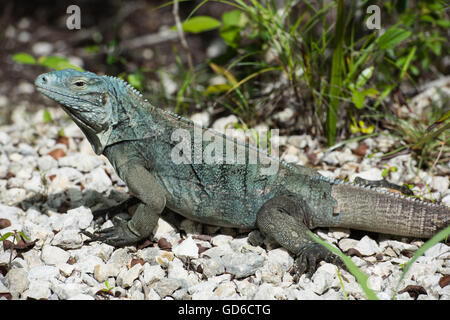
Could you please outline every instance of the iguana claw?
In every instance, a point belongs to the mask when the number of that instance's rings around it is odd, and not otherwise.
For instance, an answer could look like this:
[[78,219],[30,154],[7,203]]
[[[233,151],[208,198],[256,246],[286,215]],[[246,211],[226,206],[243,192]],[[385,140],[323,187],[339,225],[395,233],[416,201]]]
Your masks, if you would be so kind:
[[311,277],[316,270],[317,266],[320,261],[325,261],[336,265],[340,267],[344,267],[342,260],[323,246],[317,243],[310,243],[305,245],[302,249],[297,255],[295,262],[295,267],[294,271],[299,275],[305,273]]
[[86,231],[82,231],[82,233],[90,238],[84,242],[89,243],[95,241],[101,241],[113,246],[123,246],[135,244],[137,242],[142,239],[142,238],[131,231],[126,221],[123,221],[113,227],[108,228],[91,233]]

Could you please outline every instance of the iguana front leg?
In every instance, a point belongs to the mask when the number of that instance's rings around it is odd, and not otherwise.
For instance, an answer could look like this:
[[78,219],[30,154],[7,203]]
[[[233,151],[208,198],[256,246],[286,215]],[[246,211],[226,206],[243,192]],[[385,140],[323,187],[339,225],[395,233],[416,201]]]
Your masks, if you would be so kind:
[[129,190],[140,202],[130,221],[122,221],[113,227],[97,231],[93,234],[86,232],[82,232],[91,238],[89,241],[102,241],[114,246],[121,246],[133,244],[151,235],[158,222],[159,217],[165,206],[166,201],[165,192],[150,172],[141,164],[133,164],[129,163],[126,167],[119,169],[122,178],[128,186]]
[[307,274],[311,276],[315,272],[318,262],[325,261],[343,266],[340,258],[333,254],[321,245],[313,241],[307,232],[311,226],[310,213],[307,205],[303,200],[293,196],[278,196],[266,202],[257,214],[257,227],[262,233],[271,237],[281,245],[296,256],[295,264],[296,272],[301,274],[307,271]]

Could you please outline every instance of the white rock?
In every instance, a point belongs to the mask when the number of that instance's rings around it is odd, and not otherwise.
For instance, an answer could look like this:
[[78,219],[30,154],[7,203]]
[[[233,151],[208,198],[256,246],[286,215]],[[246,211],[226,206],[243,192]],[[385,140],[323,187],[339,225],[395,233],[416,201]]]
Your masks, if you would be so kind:
[[357,244],[355,248],[356,249],[363,255],[365,256],[369,256],[381,252],[380,248],[378,246],[377,242],[371,239],[367,236],[364,236]]
[[182,282],[178,279],[168,278],[163,278],[161,281],[157,282],[157,283],[153,288],[158,294],[161,298],[163,298],[169,295],[170,295],[176,290],[182,286]]
[[350,180],[353,181],[357,177],[359,177],[366,180],[382,180],[383,178],[381,170],[377,168],[370,168],[370,169],[350,176]]
[[176,233],[176,229],[164,220],[160,218],[158,221],[158,224],[156,229],[155,230],[154,237],[155,239],[159,239],[168,235],[171,235]]
[[132,259],[132,256],[129,254],[127,249],[125,248],[121,248],[117,249],[112,253],[110,258],[108,261],[108,263],[116,263],[123,266],[128,266]]
[[28,273],[23,269],[10,269],[6,275],[5,279],[5,283],[6,285],[9,289],[11,293],[16,295],[21,293],[28,289],[29,283],[28,277]]
[[[424,263],[420,263],[420,259],[417,259],[415,263],[413,263],[408,271],[408,274],[413,275],[416,277],[430,275],[435,273],[437,269],[438,265],[431,263],[428,264]],[[422,258],[424,257],[420,257],[418,258]]]
[[196,113],[191,116],[191,120],[195,123],[201,126],[208,127],[209,127],[211,119],[209,113],[205,111],[206,112]]
[[58,277],[60,273],[58,268],[51,266],[41,265],[43,266],[38,266],[31,268],[30,269],[28,273],[28,277],[30,281],[38,280],[49,281]]
[[70,253],[58,247],[53,246],[49,245],[44,245],[42,249],[41,258],[47,265],[51,265],[55,266],[59,264],[66,263],[70,257]]
[[254,296],[255,301],[256,300],[272,300],[277,299],[284,298],[285,294],[283,289],[279,287],[276,287],[272,285],[267,283],[262,283],[258,288]]
[[49,281],[43,280],[37,280],[30,282],[28,289],[24,292],[23,293],[23,298],[42,299],[47,299],[49,298],[51,294],[50,287],[51,285]]
[[168,278],[182,279],[188,282],[189,282],[189,272],[184,268],[184,264],[183,263],[180,259],[176,258],[173,259],[173,260],[169,262],[167,269],[167,274]]
[[78,170],[82,172],[90,172],[103,164],[102,160],[98,156],[88,155],[80,153],[76,153],[74,154],[66,155],[66,156],[58,159],[58,163],[60,167],[73,167]]
[[190,235],[188,238],[187,238],[182,242],[173,248],[172,251],[176,256],[186,258],[186,257],[193,258],[198,258],[198,249],[197,245]]
[[85,188],[90,189],[92,189],[102,193],[103,192],[107,191],[112,185],[111,179],[109,177],[106,173],[104,169],[100,167],[98,167],[86,175],[85,184]]
[[43,155],[37,159],[38,167],[41,172],[44,172],[54,168],[57,168],[58,164],[58,161],[53,158],[52,156],[48,155]]
[[384,241],[380,241],[379,246],[381,250],[385,250],[387,247],[391,247],[397,254],[404,250],[412,251],[416,251],[419,247],[416,245],[403,242],[394,240],[382,240]]
[[283,272],[285,272],[290,269],[293,265],[294,260],[290,255],[286,249],[282,248],[278,248],[276,249],[270,250],[267,255],[268,255],[268,260],[279,264]]
[[[0,204],[0,218],[6,219],[10,220],[11,224],[18,224],[20,220],[18,220],[20,215],[23,215],[23,211],[20,209],[15,207],[3,205],[4,204]],[[4,231],[5,229],[1,230]]]
[[213,123],[212,128],[220,132],[225,133],[225,130],[228,129],[232,129],[235,127],[233,126],[235,123],[239,123],[239,122],[238,118],[234,115],[230,115],[230,116],[218,119]]
[[[5,146],[10,144],[11,139],[7,133],[2,131],[0,131],[0,144],[4,145]],[[4,97],[3,95],[2,97]]]
[[60,271],[61,274],[67,277],[71,276],[73,271],[74,271],[75,267],[74,265],[66,263],[60,263],[62,264],[58,264],[57,267]]
[[83,241],[80,233],[76,230],[68,229],[70,230],[62,230],[56,234],[52,241],[51,242],[52,245],[67,249],[74,249],[79,248],[83,245]]
[[53,46],[51,43],[47,42],[42,42],[40,41],[33,44],[32,49],[33,53],[38,56],[46,56],[53,52]]
[[354,239],[346,238],[345,238],[339,241],[339,248],[344,252],[345,252],[352,248],[356,248],[358,241]]
[[210,278],[222,273],[226,271],[223,265],[221,260],[211,259],[201,259],[201,262],[200,262],[203,272],[202,272],[205,277],[206,275],[206,278]]
[[393,264],[389,261],[384,261],[386,262],[382,262],[375,264],[372,270],[372,271],[374,274],[383,278],[385,278],[389,276],[394,268]]
[[39,251],[35,248],[32,249],[22,253],[22,255],[28,266],[28,268],[32,268],[43,265],[43,263],[40,257],[41,253],[40,249]]
[[294,115],[294,110],[290,108],[286,108],[281,111],[276,113],[272,116],[274,120],[276,120],[280,122],[285,123],[292,119],[292,118]]
[[350,235],[350,230],[345,228],[330,228],[329,233],[328,231],[328,236],[339,240],[343,238],[348,238]]
[[425,251],[424,256],[428,257],[446,259],[450,258],[450,246],[447,245],[443,243],[437,243],[432,247]]
[[151,288],[148,293],[147,296],[148,300],[161,300],[161,298],[156,291],[152,288]]
[[21,188],[12,188],[4,191],[1,196],[3,197],[2,202],[6,203],[7,204],[12,204],[21,202],[26,199],[27,195],[26,190]]
[[153,265],[157,264],[156,258],[161,255],[161,251],[159,248],[155,247],[148,247],[137,251],[137,257],[144,260],[144,261],[150,263],[148,264]]
[[74,264],[74,268],[79,271],[85,273],[94,273],[95,267],[98,265],[103,263],[102,259],[96,256],[89,255],[84,257],[83,257]]
[[58,298],[62,300],[67,300],[71,298],[75,297],[81,294],[85,294],[86,293],[88,289],[87,285],[80,283],[60,283],[56,284],[52,284],[51,287],[52,291],[57,294]]
[[126,288],[130,287],[133,283],[139,276],[143,269],[143,266],[138,263],[128,270],[124,269],[118,274],[117,279],[117,285],[121,286],[122,288]]
[[117,277],[121,269],[121,265],[117,263],[108,263],[106,264],[99,264],[94,267],[94,278],[99,282],[103,282],[107,280],[108,278],[113,277]]
[[36,173],[34,173],[32,178],[29,180],[25,181],[24,185],[23,183],[23,188],[28,191],[36,193],[40,193],[44,192],[44,185],[42,184],[42,180],[40,176]]
[[434,176],[432,179],[431,183],[431,187],[434,189],[435,189],[441,193],[445,193],[448,192],[450,184],[450,180],[448,176],[442,177],[444,176]]
[[283,272],[280,265],[276,262],[270,261],[266,261],[263,266],[257,270],[256,270],[255,274],[257,279],[261,281],[262,283],[264,282],[271,283],[277,285],[281,283]]
[[449,194],[443,198],[442,199],[442,203],[449,207],[450,207],[450,194]]
[[54,184],[55,180],[59,177],[65,177],[67,180],[75,182],[79,182],[80,181],[84,178],[82,173],[75,169],[70,167],[64,167],[60,168],[53,168],[48,171],[46,175],[48,177],[55,175],[55,179],[50,183]]
[[222,261],[226,271],[230,273],[235,275],[237,279],[252,275],[255,271],[263,266],[264,262],[264,258],[254,253],[250,252],[245,254],[241,253],[227,254],[222,257]]
[[217,235],[213,237],[212,236],[211,243],[215,246],[223,246],[229,244],[232,240],[234,238],[228,235],[223,235],[219,234],[221,235]]
[[334,274],[330,273],[329,270],[318,268],[316,272],[313,275],[311,279],[313,281],[312,290],[316,293],[320,295],[324,293],[327,290],[332,287],[339,287],[339,282],[337,278],[336,272],[334,266]]
[[222,299],[228,299],[234,295],[236,294],[236,287],[234,283],[232,282],[226,282],[218,285],[216,289],[215,289],[213,293],[218,296]]
[[133,284],[128,291],[129,295],[131,300],[144,300],[144,295],[141,281],[137,280],[136,279],[133,283]]
[[93,219],[93,215],[90,209],[83,206],[78,208],[72,209],[67,211],[67,215],[69,216],[73,216],[78,228],[81,229],[85,229],[90,226],[91,223]]
[[17,93],[22,94],[32,94],[34,91],[34,87],[31,83],[23,81],[22,81],[17,85],[16,89]]
[[143,269],[143,277],[145,284],[149,285],[157,281],[159,281],[165,277],[165,272],[161,267],[160,265],[150,265],[149,263],[145,263]]
[[367,285],[373,290],[377,292],[380,292],[383,288],[383,281],[382,277],[374,275],[370,275],[372,276],[369,276]]

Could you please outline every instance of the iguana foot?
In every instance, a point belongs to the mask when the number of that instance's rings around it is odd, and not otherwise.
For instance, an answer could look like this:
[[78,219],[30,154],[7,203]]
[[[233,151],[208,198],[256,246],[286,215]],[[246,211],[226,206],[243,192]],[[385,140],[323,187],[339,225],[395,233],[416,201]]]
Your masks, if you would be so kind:
[[110,217],[114,216],[120,213],[127,212],[129,207],[130,207],[139,203],[140,202],[138,198],[134,197],[131,197],[126,200],[120,203],[119,204],[108,208],[100,209],[93,211],[92,213],[95,218],[98,217],[107,215]]
[[84,242],[89,243],[95,241],[101,241],[113,246],[121,246],[132,245],[144,238],[131,231],[127,221],[122,221],[113,227],[108,228],[91,233],[86,231],[82,231],[82,233],[90,238],[90,239]]
[[345,267],[341,259],[323,246],[317,243],[311,243],[305,244],[303,248],[298,252],[294,267],[294,272],[300,275],[306,272],[307,275],[311,277],[317,269],[317,265],[322,261],[328,262],[336,265],[340,267]]

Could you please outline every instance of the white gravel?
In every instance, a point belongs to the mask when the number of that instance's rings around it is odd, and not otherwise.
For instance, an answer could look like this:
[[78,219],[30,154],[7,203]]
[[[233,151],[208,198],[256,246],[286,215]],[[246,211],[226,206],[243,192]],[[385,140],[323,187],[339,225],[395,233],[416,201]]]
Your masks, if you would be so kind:
[[[249,245],[246,234],[234,229],[207,227],[185,219],[180,227],[187,236],[182,236],[179,230],[160,219],[154,242],[147,247],[139,249],[133,246],[118,249],[99,242],[82,244],[87,238],[79,231],[84,230],[92,232],[97,228],[90,208],[113,204],[126,198],[127,188],[104,157],[95,156],[77,127],[58,109],[51,109],[53,119],[52,123],[43,123],[41,112],[31,115],[18,107],[12,118],[17,120],[11,125],[0,127],[0,218],[9,220],[12,225],[1,230],[1,234],[15,230],[24,232],[31,240],[37,240],[33,248],[20,254],[13,252],[11,269],[5,274],[0,273],[0,293],[10,293],[13,299],[239,299],[345,299],[344,290],[350,299],[365,299],[365,295],[353,276],[345,270],[338,270],[343,282],[342,287],[334,265],[323,262],[311,279],[302,274],[297,283],[290,273],[295,259],[287,252],[267,239],[263,239],[266,248]],[[371,177],[380,178],[382,168],[395,165],[398,169],[390,178],[391,182],[398,183],[405,181],[416,184],[415,193],[429,197],[424,181],[430,186],[433,200],[450,199],[449,176],[431,176],[422,170],[416,177],[409,166],[414,168],[417,163],[408,156],[401,156],[386,162],[368,156],[374,148],[381,150],[391,145],[390,138],[372,138],[362,141],[369,147],[365,156],[358,156],[353,152],[360,144],[351,144],[327,154],[320,150],[318,141],[307,135],[279,138],[287,148],[290,162],[306,163],[305,148],[315,152],[323,173],[329,176]],[[369,277],[369,285],[381,299],[389,299],[393,294],[404,264],[409,260],[408,256],[424,244],[420,240],[383,235],[372,238],[368,235],[352,239],[348,229],[319,229],[316,234],[343,250],[356,249],[359,254],[351,258]],[[413,266],[399,286],[400,291],[410,285],[423,287],[427,294],[419,294],[418,299],[450,299],[450,284],[441,288],[439,281],[450,274],[450,246],[440,243],[427,251]],[[0,266],[8,266],[11,252],[0,245]],[[157,243],[163,237],[172,249],[160,249]],[[58,131],[63,127],[68,141],[58,140]],[[214,126],[223,129],[233,118],[227,118]],[[56,160],[51,152],[60,148],[63,155]],[[397,295],[397,299],[414,299],[406,292]],[[210,232],[208,237],[201,237],[202,229]],[[101,227],[112,226],[111,221],[106,221]],[[255,230],[251,236],[262,238]],[[333,170],[328,170],[329,166],[338,166]]]

